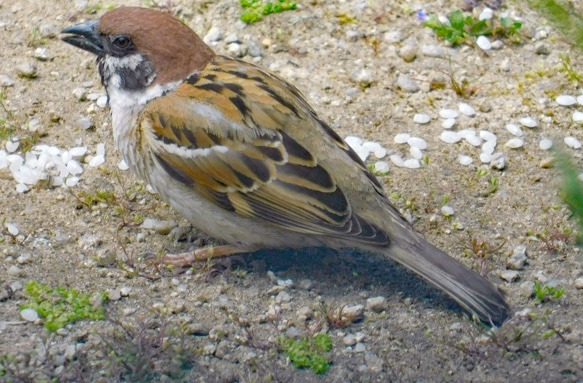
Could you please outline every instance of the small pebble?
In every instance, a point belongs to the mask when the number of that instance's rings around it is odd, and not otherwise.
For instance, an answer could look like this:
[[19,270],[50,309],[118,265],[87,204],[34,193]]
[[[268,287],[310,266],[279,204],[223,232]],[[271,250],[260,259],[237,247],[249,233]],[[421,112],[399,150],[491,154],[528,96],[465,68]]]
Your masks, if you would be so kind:
[[389,157],[391,161],[395,165],[399,167],[404,167],[404,163],[405,163],[401,156],[394,154],[396,155],[392,155]]
[[412,147],[413,147],[417,148],[421,150],[425,150],[427,147],[428,146],[426,141],[423,139],[419,137],[410,137],[407,141],[408,144]]
[[444,216],[448,217],[453,215],[454,213],[454,209],[448,205],[445,205],[441,207],[441,212]]
[[360,69],[355,70],[352,74],[350,78],[353,82],[357,83],[361,88],[365,88],[369,86],[370,86],[373,81],[371,73],[368,70],[360,68]]
[[107,106],[108,102],[108,97],[105,95],[103,95],[98,98],[96,102],[96,105],[101,108],[105,108]]
[[498,276],[502,279],[508,282],[513,282],[518,279],[520,275],[517,271],[513,270],[503,270],[498,272]]
[[446,119],[453,119],[457,118],[459,114],[458,113],[456,110],[452,109],[441,109],[439,112],[440,117]]
[[442,46],[438,45],[425,45],[421,47],[421,52],[424,56],[433,57],[443,57],[447,55],[447,51]]
[[530,281],[526,281],[522,283],[521,283],[518,290],[520,295],[524,297],[529,298],[533,296],[534,294],[534,282]]
[[415,123],[421,124],[425,124],[430,122],[431,120],[430,116],[426,114],[416,113],[418,114],[415,114],[413,119]]
[[564,106],[571,106],[576,104],[577,103],[577,99],[574,97],[570,95],[559,95],[555,100],[559,105]]
[[399,49],[398,53],[399,57],[400,57],[406,62],[411,62],[416,58],[417,54],[417,45],[405,44]]
[[497,141],[497,136],[493,133],[489,131],[485,130],[481,130],[479,133],[479,136],[484,140],[488,142],[490,141],[495,142]]
[[554,164],[555,158],[553,157],[546,157],[540,161],[539,166],[542,168],[552,168],[553,164]]
[[35,322],[38,318],[39,320],[39,316],[36,310],[29,308],[24,308],[20,313],[21,318],[26,321],[31,322]]
[[493,18],[493,10],[487,7],[479,14],[478,18],[480,21],[485,20],[489,20]]
[[359,147],[361,146],[363,142],[361,138],[354,136],[348,136],[343,140],[352,148]]
[[476,40],[476,43],[480,49],[485,50],[490,50],[492,47],[492,45],[490,41],[487,37],[483,36],[479,36]]
[[522,118],[518,121],[524,126],[530,128],[534,128],[538,125],[536,121],[530,117],[525,117],[523,118]]
[[577,95],[577,102],[579,105],[583,105],[583,95],[579,95],[578,97]]
[[518,138],[515,138],[511,139],[504,145],[509,148],[516,149],[520,148],[523,146],[524,142],[522,139]]
[[466,142],[473,146],[478,147],[482,145],[482,139],[474,134],[467,134],[465,138]]
[[381,312],[381,311],[385,310],[387,304],[386,299],[385,297],[379,296],[378,297],[374,297],[367,299],[366,306],[367,310],[375,312]]
[[394,138],[394,142],[397,144],[402,144],[407,143],[410,138],[411,138],[410,134],[406,133],[398,133]]
[[144,229],[154,230],[159,234],[163,235],[167,235],[173,229],[177,226],[176,221],[170,220],[169,221],[146,218],[143,222],[141,226]]
[[389,164],[385,161],[379,161],[374,164],[374,168],[375,172],[380,173],[388,173],[390,169]]
[[527,258],[527,249],[526,245],[522,244],[515,247],[512,255],[508,258],[507,263],[507,268],[514,270],[521,270],[524,268]]
[[575,122],[582,122],[583,120],[583,112],[576,111],[573,113],[572,120]]
[[403,74],[399,74],[398,78],[397,79],[397,85],[403,92],[410,93],[419,92],[420,88],[419,84],[412,79],[407,75]]
[[490,163],[491,161],[491,154],[483,152],[481,154],[480,152],[479,158],[482,163]]
[[4,225],[10,235],[15,236],[16,236],[19,234],[19,230],[17,226],[15,224],[6,222],[5,223]]
[[583,289],[583,277],[579,277],[581,278],[577,278],[574,282],[574,287],[578,289]]
[[35,65],[29,62],[25,62],[16,66],[16,68],[15,68],[17,72],[19,77],[29,78],[33,78],[37,76],[37,69]]
[[509,123],[506,126],[507,131],[513,135],[519,137],[523,135],[523,131],[521,129],[518,125]]
[[351,306],[349,307],[345,307],[342,311],[343,316],[344,316],[353,320],[359,319],[363,317],[364,316],[365,308],[362,304],[358,304],[358,305]]
[[440,138],[443,142],[452,144],[455,143],[460,142],[461,138],[457,132],[451,131],[444,131],[440,134]]
[[91,159],[88,164],[91,167],[97,167],[105,163],[105,159],[103,155],[97,155],[92,158]]
[[450,129],[456,124],[457,120],[454,118],[448,118],[443,121],[441,125],[443,129]]
[[34,57],[40,61],[47,61],[48,59],[47,49],[39,47],[40,48],[36,48],[34,52]]
[[381,159],[385,157],[387,153],[387,150],[384,148],[382,148],[373,152],[374,156],[378,159]]
[[414,147],[410,147],[410,153],[411,157],[415,159],[420,160],[423,158],[423,153],[420,148]]
[[416,169],[421,167],[420,161],[417,159],[411,158],[413,159],[408,159],[404,161],[403,166],[406,168],[412,169]]
[[507,158],[505,154],[501,152],[500,152],[493,154],[491,159],[490,166],[498,170],[502,170],[505,169],[506,165]]
[[125,161],[123,160],[121,160],[118,164],[118,168],[121,170],[128,170],[129,168],[129,167]]
[[7,87],[11,87],[14,85],[14,81],[11,76],[10,76],[6,74],[0,74],[0,86]]
[[474,108],[470,105],[462,102],[462,103],[459,104],[459,112],[469,117],[471,117],[475,116],[476,112]]
[[217,26],[213,26],[207,33],[204,37],[203,39],[205,43],[210,43],[218,41],[222,38],[223,34],[222,30],[218,27]]
[[574,137],[570,136],[568,136],[564,138],[564,143],[569,147],[573,149],[580,149],[582,146],[579,140]]
[[460,155],[459,157],[459,161],[461,165],[467,166],[473,163],[473,158],[469,156],[465,155]]
[[553,145],[553,141],[550,139],[545,138],[540,141],[539,144],[540,149],[545,150],[546,150],[550,149]]

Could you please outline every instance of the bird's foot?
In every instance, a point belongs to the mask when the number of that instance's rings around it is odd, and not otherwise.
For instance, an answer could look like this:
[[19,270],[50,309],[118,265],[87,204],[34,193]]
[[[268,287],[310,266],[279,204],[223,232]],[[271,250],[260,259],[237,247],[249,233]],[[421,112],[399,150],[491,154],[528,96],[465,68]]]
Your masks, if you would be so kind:
[[257,249],[230,245],[223,245],[221,246],[207,247],[189,252],[174,254],[165,254],[162,258],[162,264],[171,265],[181,267],[187,267],[191,266],[197,262],[202,262],[211,259],[226,257],[235,254],[254,252]]

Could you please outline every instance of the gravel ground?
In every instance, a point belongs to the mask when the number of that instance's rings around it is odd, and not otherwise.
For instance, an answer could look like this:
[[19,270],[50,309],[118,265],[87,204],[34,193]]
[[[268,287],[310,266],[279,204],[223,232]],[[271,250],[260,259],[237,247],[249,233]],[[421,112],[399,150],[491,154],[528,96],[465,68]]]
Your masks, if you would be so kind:
[[[72,23],[99,17],[107,8],[123,2],[22,1],[0,4],[0,90],[3,94],[0,116],[6,120],[1,147],[8,149],[19,136],[21,149],[35,142],[67,149],[86,145],[88,151],[78,185],[70,188],[38,185],[23,194],[8,169],[0,170],[0,221],[5,223],[0,231],[0,381],[121,381],[282,382],[463,381],[568,382],[583,381],[583,270],[570,213],[560,200],[557,172],[552,168],[551,153],[540,148],[541,139],[583,138],[579,124],[572,122],[573,114],[583,106],[562,106],[554,100],[560,95],[579,96],[581,91],[565,76],[559,54],[569,51],[568,43],[522,0],[505,3],[493,16],[506,13],[523,21],[521,43],[507,41],[489,52],[465,45],[450,48],[419,21],[418,5],[405,1],[370,1],[337,0],[302,2],[298,10],[272,15],[249,27],[238,20],[241,10],[236,0],[175,2],[169,8],[209,42],[218,53],[236,55],[270,68],[295,84],[324,119],[330,122],[342,136],[352,135],[378,143],[391,154],[410,159],[409,146],[393,142],[399,132],[425,139],[420,169],[400,168],[386,158],[391,170],[380,178],[392,201],[428,239],[465,264],[483,273],[504,291],[515,313],[502,327],[492,332],[470,321],[452,301],[394,263],[374,255],[313,249],[299,252],[264,251],[186,270],[160,268],[159,254],[166,250],[185,251],[214,241],[190,228],[189,224],[126,171],[117,168],[121,159],[114,149],[108,109],[103,107],[103,94],[93,57],[58,40],[58,31]],[[63,287],[93,294],[104,289],[110,300],[91,304],[104,306],[107,320],[82,320],[50,333],[40,321],[22,321],[18,308],[29,299],[24,287],[32,280],[53,287]],[[487,130],[497,135],[497,152],[505,154],[503,171],[480,162],[480,149],[463,140],[451,145],[440,140],[443,108],[458,110],[461,101],[476,109],[473,116],[460,115],[452,131]],[[332,342],[329,371],[323,374],[293,366],[280,340],[307,337],[328,331]],[[533,298],[533,282],[564,288],[564,296],[541,303]],[[461,1],[435,1],[423,8],[424,13],[448,14],[463,5]],[[105,144],[105,164],[88,166],[100,142]],[[452,89],[451,80],[466,84],[467,99]],[[523,136],[517,137],[505,128],[508,123],[519,125]],[[583,72],[576,53],[570,52],[574,71]],[[521,117],[536,120],[536,128],[521,126]],[[428,114],[430,122],[418,124],[415,114]],[[567,148],[581,166],[581,150]],[[123,5],[145,5],[131,0]]]

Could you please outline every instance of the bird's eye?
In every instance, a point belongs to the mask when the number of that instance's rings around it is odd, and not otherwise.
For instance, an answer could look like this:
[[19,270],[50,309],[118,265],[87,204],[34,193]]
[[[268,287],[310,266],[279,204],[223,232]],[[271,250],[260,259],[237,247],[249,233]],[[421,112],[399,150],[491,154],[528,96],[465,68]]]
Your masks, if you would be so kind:
[[120,49],[126,49],[130,46],[132,42],[130,38],[126,36],[117,36],[113,41],[113,45]]

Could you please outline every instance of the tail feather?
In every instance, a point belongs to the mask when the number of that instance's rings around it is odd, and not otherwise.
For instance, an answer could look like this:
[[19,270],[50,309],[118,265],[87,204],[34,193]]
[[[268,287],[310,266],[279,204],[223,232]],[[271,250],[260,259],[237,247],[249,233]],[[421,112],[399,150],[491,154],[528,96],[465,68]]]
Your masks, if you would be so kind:
[[438,288],[449,295],[464,308],[484,323],[500,326],[508,316],[509,308],[501,292],[482,276],[466,267],[411,231],[399,238],[389,246],[387,253],[390,257],[416,273]]

